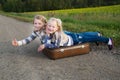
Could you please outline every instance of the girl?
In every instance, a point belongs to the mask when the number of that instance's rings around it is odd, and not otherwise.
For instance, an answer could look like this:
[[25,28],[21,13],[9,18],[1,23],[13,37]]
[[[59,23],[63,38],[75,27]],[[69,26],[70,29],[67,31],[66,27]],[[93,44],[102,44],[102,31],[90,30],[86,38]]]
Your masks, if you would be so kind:
[[25,39],[18,41],[15,39],[12,41],[12,45],[15,46],[21,46],[29,43],[35,39],[37,37],[41,38],[40,39],[41,42],[43,40],[41,40],[44,34],[44,33],[41,32],[44,30],[45,25],[47,21],[45,17],[41,15],[36,15],[34,18],[33,25],[34,23],[34,30],[30,36]]
[[[100,42],[107,43],[108,45],[109,50],[111,50],[113,47],[113,43],[111,38],[108,38],[101,36],[102,35],[98,32],[90,32],[76,33],[65,31],[63,31],[62,26],[62,21],[59,19],[55,18],[51,18],[48,22],[48,23],[46,27],[46,33],[49,34],[49,38],[50,39],[46,38],[46,42],[38,48],[38,51],[40,51],[44,49],[45,47],[48,48],[55,48],[55,47],[57,48],[61,46],[69,46],[81,43],[90,42]],[[45,44],[48,43],[50,44]],[[51,45],[53,46],[50,46]]]

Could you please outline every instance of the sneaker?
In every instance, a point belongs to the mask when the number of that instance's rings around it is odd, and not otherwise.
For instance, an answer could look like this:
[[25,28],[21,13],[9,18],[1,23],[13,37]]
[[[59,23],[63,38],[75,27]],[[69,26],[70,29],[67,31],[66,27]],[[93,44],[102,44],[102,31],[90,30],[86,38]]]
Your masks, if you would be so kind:
[[100,32],[98,32],[98,36],[102,36],[102,33]]
[[112,50],[113,48],[113,42],[112,38],[109,38],[108,45],[109,50]]
[[99,42],[95,42],[96,45],[99,46]]
[[[102,33],[98,31],[98,36],[102,36]],[[99,46],[99,42],[95,42],[96,45]]]

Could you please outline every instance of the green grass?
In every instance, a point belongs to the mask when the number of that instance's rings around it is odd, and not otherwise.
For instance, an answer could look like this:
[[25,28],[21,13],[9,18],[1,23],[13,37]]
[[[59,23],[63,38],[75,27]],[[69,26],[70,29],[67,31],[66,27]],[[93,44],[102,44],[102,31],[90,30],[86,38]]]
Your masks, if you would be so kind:
[[92,31],[100,31],[104,36],[109,37],[113,37],[114,41],[115,41],[115,45],[120,45],[120,40],[119,42],[120,38],[120,5],[116,5],[112,6],[107,6],[91,8],[85,8],[75,9],[59,10],[47,11],[37,12],[33,12],[17,13],[6,13],[1,11],[0,14],[4,14],[4,15],[16,18],[23,21],[32,22],[33,18],[36,14],[40,14],[45,16],[49,19],[51,17],[55,17],[60,18],[63,22],[63,27],[66,31],[67,30],[75,32]]

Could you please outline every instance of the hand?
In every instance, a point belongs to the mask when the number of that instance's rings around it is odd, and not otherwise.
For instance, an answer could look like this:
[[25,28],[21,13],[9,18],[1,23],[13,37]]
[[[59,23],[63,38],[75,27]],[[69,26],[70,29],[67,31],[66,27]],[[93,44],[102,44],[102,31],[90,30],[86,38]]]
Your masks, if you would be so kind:
[[41,52],[45,47],[44,43],[43,45],[40,45],[38,49],[38,52]]
[[13,47],[14,46],[18,46],[18,42],[15,38],[12,42]]

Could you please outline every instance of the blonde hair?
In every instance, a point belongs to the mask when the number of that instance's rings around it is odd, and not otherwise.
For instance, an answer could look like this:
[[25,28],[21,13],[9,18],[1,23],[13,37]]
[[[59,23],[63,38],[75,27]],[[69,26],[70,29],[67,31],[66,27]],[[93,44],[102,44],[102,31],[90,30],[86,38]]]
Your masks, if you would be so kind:
[[56,39],[59,39],[60,37],[60,41],[59,45],[62,46],[64,46],[62,45],[68,41],[68,36],[64,33],[62,25],[62,23],[61,19],[52,17],[52,19],[51,17],[48,21],[48,23],[52,21],[55,21],[57,24],[58,30],[56,34],[55,35]]
[[36,19],[40,20],[44,23],[46,24],[47,23],[47,19],[42,15],[35,15],[34,20]]

